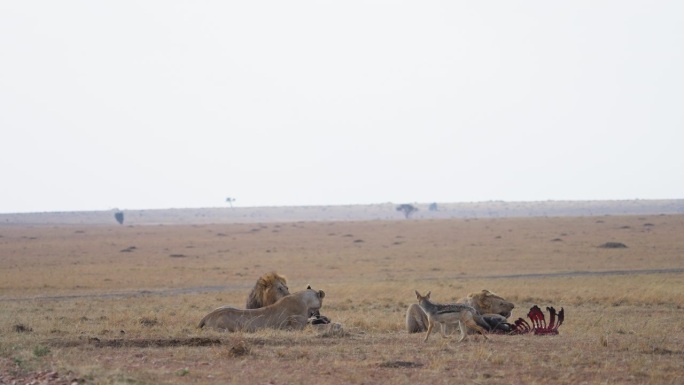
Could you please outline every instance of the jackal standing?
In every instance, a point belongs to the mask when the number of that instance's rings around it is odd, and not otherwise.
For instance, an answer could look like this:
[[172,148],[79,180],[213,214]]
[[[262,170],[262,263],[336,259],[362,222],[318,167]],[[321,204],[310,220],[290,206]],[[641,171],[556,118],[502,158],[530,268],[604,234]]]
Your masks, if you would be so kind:
[[463,341],[467,336],[467,332],[466,327],[477,331],[487,340],[486,330],[480,326],[475,322],[474,317],[479,317],[475,309],[469,305],[461,304],[441,304],[430,301],[430,290],[424,297],[416,290],[415,292],[418,300],[418,304],[426,314],[428,319],[428,324],[427,333],[424,342],[427,342],[435,323],[440,323],[440,331],[443,338],[447,338],[445,331],[445,325],[458,323],[461,334],[458,342]]

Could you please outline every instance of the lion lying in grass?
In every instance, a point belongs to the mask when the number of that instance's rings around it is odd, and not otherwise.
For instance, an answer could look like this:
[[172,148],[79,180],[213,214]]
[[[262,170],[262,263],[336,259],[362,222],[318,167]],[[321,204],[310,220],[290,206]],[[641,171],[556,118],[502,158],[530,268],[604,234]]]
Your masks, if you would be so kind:
[[310,316],[317,312],[320,308],[325,294],[322,290],[316,291],[309,287],[305,290],[288,295],[280,299],[276,303],[257,309],[239,309],[229,306],[217,308],[202,319],[199,324],[198,328],[208,327],[229,332],[243,331],[252,332],[257,330],[269,328],[276,329],[291,329],[300,330],[305,327]]
[[[476,317],[477,324],[489,331],[493,331],[503,328],[510,328],[506,318],[510,317],[514,304],[495,294],[487,290],[483,290],[478,293],[471,293],[466,297],[457,302],[473,306],[481,317]],[[415,333],[427,331],[428,326],[428,317],[418,304],[413,304],[408,307],[406,315],[406,325],[408,333]],[[510,330],[501,330],[505,332]]]

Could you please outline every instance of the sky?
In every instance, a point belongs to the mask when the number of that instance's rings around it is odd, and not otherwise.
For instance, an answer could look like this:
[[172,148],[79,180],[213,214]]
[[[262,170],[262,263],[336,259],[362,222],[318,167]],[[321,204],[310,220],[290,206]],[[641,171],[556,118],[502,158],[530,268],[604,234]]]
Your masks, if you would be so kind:
[[0,1],[0,213],[212,207],[227,207],[230,196],[237,207],[433,202],[672,199],[684,197],[684,1],[337,1]]

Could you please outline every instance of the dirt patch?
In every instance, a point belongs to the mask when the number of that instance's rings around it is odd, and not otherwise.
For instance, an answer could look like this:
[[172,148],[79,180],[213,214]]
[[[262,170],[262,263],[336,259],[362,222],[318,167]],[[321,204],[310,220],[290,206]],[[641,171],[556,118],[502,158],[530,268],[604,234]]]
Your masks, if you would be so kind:
[[91,337],[86,339],[70,340],[63,340],[61,339],[51,340],[47,342],[50,346],[57,347],[78,347],[86,345],[98,347],[112,347],[116,348],[133,347],[158,347],[158,348],[187,346],[193,347],[219,345],[223,342],[217,338],[199,337],[183,338],[161,339],[103,339],[96,337]]
[[644,353],[647,353],[659,355],[684,355],[684,351],[678,350],[674,351],[669,349],[657,347],[654,347],[651,351],[647,351]]
[[419,368],[424,366],[424,364],[415,362],[407,361],[386,361],[381,363],[377,366],[384,368]]
[[22,370],[16,362],[6,358],[0,357],[0,384],[14,384],[57,385],[74,385],[85,384],[87,381],[81,378],[77,378],[72,372],[65,373],[61,373],[54,371],[37,371],[29,372]]
[[57,295],[49,296],[17,297],[0,297],[0,301],[13,301],[36,300],[65,300],[95,298],[103,299],[124,298],[132,298],[148,296],[171,296],[187,294],[193,294],[208,293],[235,290],[248,290],[251,285],[229,285],[225,286],[203,286],[182,288],[170,289],[146,290],[129,291],[125,292],[121,291],[102,293],[80,294]]

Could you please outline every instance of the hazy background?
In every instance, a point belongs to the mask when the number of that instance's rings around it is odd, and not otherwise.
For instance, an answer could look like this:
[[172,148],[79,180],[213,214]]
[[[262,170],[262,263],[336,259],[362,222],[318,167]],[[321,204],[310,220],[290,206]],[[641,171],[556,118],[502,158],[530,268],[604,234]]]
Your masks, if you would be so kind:
[[0,3],[0,113],[2,182],[0,212],[54,211],[226,206],[225,197],[236,197],[235,206],[359,204],[381,202],[428,202],[683,198],[684,164],[684,1],[443,1],[402,2],[398,1],[202,1],[4,1]]

